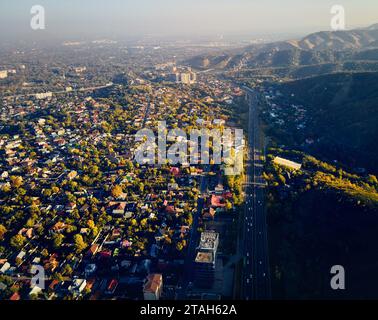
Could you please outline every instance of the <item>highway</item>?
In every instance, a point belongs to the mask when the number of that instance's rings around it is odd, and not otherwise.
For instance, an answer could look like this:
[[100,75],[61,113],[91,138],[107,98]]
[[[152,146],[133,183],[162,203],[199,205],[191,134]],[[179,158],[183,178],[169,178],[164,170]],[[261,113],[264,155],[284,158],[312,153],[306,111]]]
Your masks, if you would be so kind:
[[242,295],[245,300],[267,300],[271,298],[268,243],[266,217],[264,201],[264,187],[265,183],[262,176],[263,170],[263,163],[265,156],[263,153],[265,148],[262,140],[258,118],[258,99],[257,95],[252,89],[244,87],[250,104],[249,111],[248,146],[249,151],[246,166],[246,187],[245,185],[246,198],[245,215],[243,223],[244,227],[243,238],[243,249],[244,263],[242,279]]

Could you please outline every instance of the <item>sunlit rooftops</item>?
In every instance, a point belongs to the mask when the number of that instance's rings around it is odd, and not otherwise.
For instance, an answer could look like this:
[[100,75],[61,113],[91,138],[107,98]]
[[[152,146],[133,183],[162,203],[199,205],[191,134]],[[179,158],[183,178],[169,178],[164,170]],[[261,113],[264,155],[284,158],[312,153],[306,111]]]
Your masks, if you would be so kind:
[[200,241],[199,248],[203,250],[216,250],[218,246],[219,236],[219,234],[215,232],[203,232],[202,234],[201,232],[201,237]]
[[195,262],[200,263],[213,263],[214,259],[214,255],[213,252],[206,252],[200,251],[199,253],[198,251],[196,257]]

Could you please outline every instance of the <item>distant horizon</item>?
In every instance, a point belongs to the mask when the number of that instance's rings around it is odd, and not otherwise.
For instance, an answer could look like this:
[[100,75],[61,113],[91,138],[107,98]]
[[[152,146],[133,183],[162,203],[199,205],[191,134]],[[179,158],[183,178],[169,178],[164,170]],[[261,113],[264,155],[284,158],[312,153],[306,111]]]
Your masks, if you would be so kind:
[[[241,0],[194,0],[180,3],[176,0],[161,0],[157,3],[151,0],[132,1],[128,0],[65,0],[64,2],[55,0],[39,0],[37,5],[42,5],[46,11],[46,30],[33,31],[30,27],[31,16],[30,8],[37,3],[33,0],[25,0],[17,2],[10,0],[2,0],[0,4],[0,30],[6,30],[0,33],[0,40],[14,40],[19,41],[34,39],[71,39],[116,38],[120,39],[141,38],[149,36],[162,39],[183,37],[194,39],[200,37],[255,37],[273,35],[302,35],[319,31],[329,31],[332,16],[330,12],[331,7],[336,4],[333,0],[320,0],[315,3],[311,4],[298,0],[287,0],[284,6],[279,0],[266,0],[262,2]],[[341,0],[336,3],[344,6],[346,14],[346,29],[353,29],[378,23],[378,3],[374,0],[363,0],[364,6],[352,0]]]

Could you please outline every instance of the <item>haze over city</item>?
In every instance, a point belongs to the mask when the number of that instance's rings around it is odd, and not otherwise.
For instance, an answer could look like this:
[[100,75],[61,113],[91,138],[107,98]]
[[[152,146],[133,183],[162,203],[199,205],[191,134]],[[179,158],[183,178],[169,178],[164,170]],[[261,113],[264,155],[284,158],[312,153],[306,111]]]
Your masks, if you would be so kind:
[[44,6],[46,10],[46,25],[45,36],[69,38],[106,36],[132,37],[150,35],[158,37],[181,36],[190,36],[243,35],[256,36],[269,33],[288,34],[302,34],[322,30],[330,30],[330,9],[334,4],[344,5],[346,13],[346,21],[348,29],[375,23],[377,19],[378,3],[374,0],[365,0],[361,1],[347,0],[336,1],[330,0],[311,1],[291,0],[284,1],[274,0],[268,0],[263,2],[243,0],[196,0],[188,1],[166,0],[157,1],[149,0],[134,1],[126,0],[83,0],[79,1],[69,0],[64,1],[54,0],[26,0],[20,1],[2,0],[0,4],[0,28],[7,31],[1,33],[0,37],[22,39],[31,34],[30,25],[30,8],[36,4]]

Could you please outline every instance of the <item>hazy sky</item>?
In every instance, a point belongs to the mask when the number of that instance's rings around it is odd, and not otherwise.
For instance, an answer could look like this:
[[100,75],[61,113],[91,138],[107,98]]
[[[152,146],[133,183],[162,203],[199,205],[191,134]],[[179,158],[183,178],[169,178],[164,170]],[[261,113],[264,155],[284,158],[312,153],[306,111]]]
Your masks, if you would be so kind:
[[99,36],[112,34],[128,36],[145,34],[164,35],[197,35],[204,34],[209,35],[247,33],[253,34],[275,32],[306,32],[329,28],[331,16],[330,11],[331,6],[335,4],[344,5],[346,12],[346,22],[348,28],[378,23],[378,0],[187,0],[35,0],[0,0],[0,35],[16,35],[20,36],[30,31],[30,8],[37,4],[45,6],[46,12],[46,20],[47,28],[43,33],[60,36],[89,35]]

